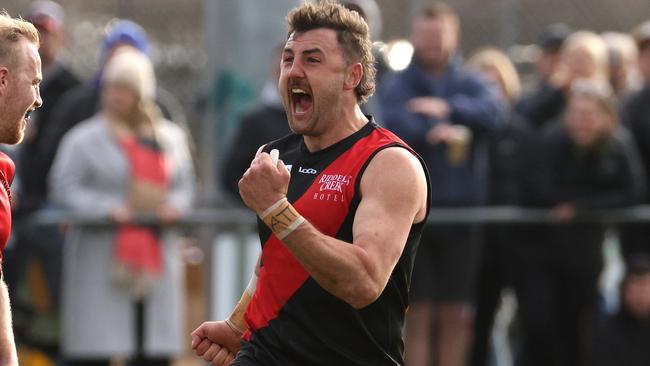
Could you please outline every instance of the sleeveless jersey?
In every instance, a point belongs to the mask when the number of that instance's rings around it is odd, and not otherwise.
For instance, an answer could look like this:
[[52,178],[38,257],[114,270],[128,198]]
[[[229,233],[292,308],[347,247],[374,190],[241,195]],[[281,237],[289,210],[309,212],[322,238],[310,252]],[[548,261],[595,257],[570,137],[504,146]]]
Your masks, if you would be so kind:
[[10,186],[13,180],[15,168],[13,161],[4,153],[0,152],[0,183],[3,185],[0,188],[0,266],[2,262],[2,253],[9,239],[12,221],[11,206],[11,193]]
[[[408,305],[408,292],[413,262],[424,222],[412,226],[404,250],[383,292],[376,301],[362,309],[356,309],[323,289],[307,272],[279,239],[258,219],[259,233],[262,245],[261,266],[256,290],[246,311],[245,318],[249,329],[244,336],[243,359],[252,358],[264,365],[300,366],[369,365],[404,365],[402,331],[405,312]],[[417,157],[415,152],[388,130],[379,127],[371,121],[360,130],[326,149],[312,153],[308,151],[301,136],[291,135],[269,144],[263,150],[279,149],[281,158],[290,170],[291,174],[287,197],[299,213],[323,234],[351,243],[353,220],[360,201],[360,181],[365,169],[373,157],[383,149],[395,146],[406,148]],[[420,158],[425,174],[426,169]]]

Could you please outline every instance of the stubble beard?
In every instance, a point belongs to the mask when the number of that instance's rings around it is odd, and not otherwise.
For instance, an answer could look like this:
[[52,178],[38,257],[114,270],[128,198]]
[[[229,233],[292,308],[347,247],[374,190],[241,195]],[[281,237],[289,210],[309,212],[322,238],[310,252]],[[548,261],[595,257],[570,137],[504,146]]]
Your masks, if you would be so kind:
[[24,129],[22,128],[23,122],[22,120],[16,122],[12,122],[5,120],[0,122],[0,143],[12,145],[17,144],[21,142],[24,136]]

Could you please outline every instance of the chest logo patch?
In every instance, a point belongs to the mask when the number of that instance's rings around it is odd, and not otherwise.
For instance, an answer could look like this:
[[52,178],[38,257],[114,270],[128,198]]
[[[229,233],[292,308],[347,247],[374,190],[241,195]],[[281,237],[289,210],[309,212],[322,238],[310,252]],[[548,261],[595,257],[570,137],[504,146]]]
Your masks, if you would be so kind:
[[312,168],[307,168],[299,167],[299,173],[310,174],[316,174],[318,173],[317,170],[316,170]]
[[331,174],[323,174],[318,181],[318,190],[313,197],[314,200],[322,201],[345,202],[345,189],[349,186],[352,177],[351,175]]

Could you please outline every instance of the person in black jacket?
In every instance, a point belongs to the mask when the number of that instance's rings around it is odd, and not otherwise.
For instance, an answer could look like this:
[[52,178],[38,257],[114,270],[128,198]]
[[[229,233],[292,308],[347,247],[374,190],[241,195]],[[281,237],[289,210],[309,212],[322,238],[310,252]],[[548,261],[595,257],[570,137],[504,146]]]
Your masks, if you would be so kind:
[[286,113],[278,89],[278,80],[280,72],[280,60],[284,45],[284,43],[276,48],[272,61],[272,77],[265,85],[262,90],[259,103],[251,110],[245,114],[239,123],[235,135],[220,171],[220,180],[223,187],[230,199],[242,204],[239,192],[238,183],[241,178],[255,156],[258,149],[263,145],[269,142],[280,138],[291,133],[287,120]]
[[587,79],[609,81],[608,55],[607,46],[599,35],[592,32],[582,30],[571,34],[563,43],[557,63],[553,66],[551,75],[536,91],[525,97],[516,105],[515,110],[530,123],[532,127],[538,129],[549,125],[564,113],[566,106],[567,98],[574,81],[578,79]]
[[[570,35],[572,31],[570,27],[563,23],[554,23],[546,27],[539,37],[538,45],[541,51],[536,63],[536,75],[538,79],[537,83],[532,90],[529,91],[520,98],[515,105],[516,111],[520,114],[526,116],[536,122],[547,119],[547,115],[539,116],[540,105],[548,106],[550,102],[543,102],[547,99],[543,96],[550,94],[555,89],[551,84],[551,78],[555,69],[560,61],[562,47],[565,41]],[[556,114],[556,107],[546,109],[546,113],[552,116]]]
[[[639,70],[644,80],[644,85],[643,89],[632,95],[623,108],[623,122],[630,130],[638,146],[646,172],[650,172],[650,21],[646,21],[636,28],[633,33],[638,47],[638,64]],[[625,258],[640,252],[650,254],[650,225],[645,224],[632,224],[624,225],[620,230],[620,237],[623,254]],[[645,196],[644,204],[650,204],[650,196]]]
[[[39,53],[42,63],[43,80],[40,86],[40,90],[43,106],[32,114],[26,128],[24,140],[16,152],[17,175],[13,198],[13,208],[15,236],[16,243],[7,254],[10,259],[7,264],[6,278],[10,291],[12,304],[15,304],[15,323],[17,343],[35,345],[33,339],[26,339],[27,330],[36,318],[28,305],[18,299],[18,289],[21,282],[25,280],[26,269],[29,261],[37,261],[41,263],[48,292],[49,303],[53,305],[48,310],[56,314],[58,302],[61,263],[62,241],[57,227],[36,227],[29,219],[29,215],[45,205],[47,187],[46,180],[47,174],[46,163],[51,158],[43,154],[43,138],[52,128],[52,111],[59,102],[62,95],[79,84],[79,80],[59,57],[64,45],[65,32],[63,7],[52,1],[46,0],[33,2],[26,17],[38,30],[40,39]],[[46,345],[55,345],[57,340],[53,340]]]
[[597,333],[594,346],[593,366],[645,366],[650,365],[650,352],[648,352],[648,342],[650,338],[650,256],[643,254],[636,254],[628,258],[626,274],[621,284],[620,300],[621,299],[619,311],[605,320]]
[[28,18],[38,29],[41,39],[41,44],[39,51],[41,58],[44,78],[41,84],[41,94],[44,104],[34,115],[26,133],[25,140],[21,146],[18,162],[19,166],[21,187],[19,199],[14,209],[18,215],[32,212],[39,208],[45,199],[47,189],[46,182],[47,171],[45,167],[49,157],[43,155],[43,138],[52,128],[52,112],[66,92],[80,84],[80,80],[68,68],[60,59],[59,55],[63,48],[65,40],[64,13],[60,5],[48,0],[35,2],[32,6]]
[[[504,121],[490,135],[488,148],[489,160],[488,205],[519,205],[522,201],[521,176],[523,169],[525,150],[531,137],[528,125],[512,110],[512,106],[519,96],[521,85],[516,69],[506,54],[496,48],[486,47],[478,51],[467,61],[467,65],[480,73],[499,89],[502,101],[501,117]],[[474,338],[471,357],[471,366],[480,366],[488,364],[491,337],[495,314],[499,308],[502,290],[510,284],[509,274],[511,246],[517,244],[516,229],[509,225],[489,225],[485,227],[482,255],[477,283]]]
[[532,227],[525,242],[513,247],[514,267],[513,283],[517,296],[524,339],[523,350],[523,364],[532,366],[583,365],[589,351],[585,346],[589,338],[592,317],[598,294],[597,285],[602,265],[601,245],[604,238],[605,229],[601,225],[572,222],[582,212],[592,209],[629,206],[639,203],[645,192],[645,176],[634,144],[625,129],[618,124],[618,114],[614,95],[606,81],[578,80],[573,84],[561,126],[552,129],[543,138],[527,166],[525,189],[525,198],[530,205],[551,208],[552,216],[559,224],[551,226]]

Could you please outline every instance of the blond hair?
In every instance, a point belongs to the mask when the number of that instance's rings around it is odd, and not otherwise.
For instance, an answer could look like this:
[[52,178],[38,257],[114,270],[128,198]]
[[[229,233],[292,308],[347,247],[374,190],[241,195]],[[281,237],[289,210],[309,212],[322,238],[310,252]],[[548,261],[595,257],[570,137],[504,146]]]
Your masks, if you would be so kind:
[[510,103],[514,103],[520,95],[521,91],[521,84],[519,76],[514,66],[508,56],[500,50],[493,47],[485,47],[478,50],[467,62],[468,65],[478,71],[483,71],[492,68],[497,72],[499,86]]
[[638,50],[634,38],[629,34],[618,32],[605,32],[600,35],[610,51],[615,51],[626,60],[635,60],[638,56]]
[[130,47],[125,47],[118,50],[109,60],[104,70],[102,80],[103,85],[120,84],[126,86],[136,94],[138,101],[135,112],[125,122],[142,127],[149,127],[152,133],[152,137],[158,142],[158,127],[162,118],[162,114],[155,101],[156,95],[156,79],[154,67],[151,61],[145,54],[138,50]]
[[368,25],[358,12],[349,10],[341,5],[324,1],[317,4],[306,4],[291,11],[287,16],[288,28],[288,36],[320,28],[332,29],[337,32],[337,40],[342,49],[345,60],[350,64],[360,62],[363,71],[360,81],[355,90],[358,103],[364,103],[375,91],[375,73],[374,60]]
[[20,18],[13,18],[4,10],[0,12],[0,64],[10,64],[15,62],[19,42],[24,39],[38,46],[39,44],[39,37],[37,29],[30,23]]
[[596,74],[592,76],[604,81],[609,81],[609,57],[607,47],[601,36],[593,32],[584,30],[575,32],[569,36],[563,44],[561,53],[564,55],[571,53],[579,49],[585,50],[593,60],[596,66]]

